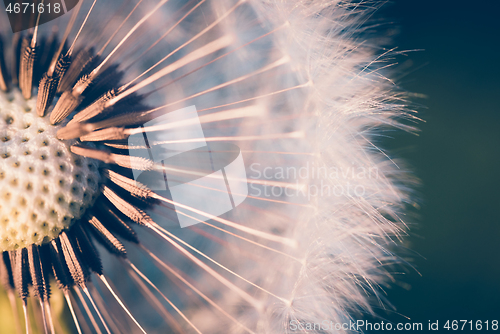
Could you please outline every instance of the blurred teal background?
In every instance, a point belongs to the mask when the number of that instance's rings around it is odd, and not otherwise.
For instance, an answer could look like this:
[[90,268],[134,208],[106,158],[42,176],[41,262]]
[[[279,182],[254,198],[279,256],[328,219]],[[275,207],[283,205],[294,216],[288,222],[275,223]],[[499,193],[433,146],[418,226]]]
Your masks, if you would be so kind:
[[500,90],[500,1],[470,1],[396,0],[384,7],[378,14],[391,20],[398,31],[393,44],[401,50],[423,49],[397,58],[408,74],[398,82],[405,90],[426,95],[425,99],[412,99],[426,108],[418,108],[419,116],[426,121],[418,126],[421,130],[419,136],[397,133],[382,144],[390,149],[392,156],[404,158],[414,166],[415,174],[423,181],[420,190],[421,204],[417,219],[407,218],[420,224],[413,227],[407,246],[414,252],[412,263],[421,275],[413,270],[397,279],[412,286],[409,290],[397,287],[388,290],[388,297],[400,314],[378,310],[381,316],[395,323],[405,321],[419,322],[455,320],[500,320],[500,110],[499,106]]

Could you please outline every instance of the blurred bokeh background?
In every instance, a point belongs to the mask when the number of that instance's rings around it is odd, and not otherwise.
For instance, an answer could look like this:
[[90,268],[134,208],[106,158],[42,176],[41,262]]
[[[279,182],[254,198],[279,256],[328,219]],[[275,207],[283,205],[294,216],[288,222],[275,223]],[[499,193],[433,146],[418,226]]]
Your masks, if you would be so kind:
[[395,323],[404,321],[421,322],[455,320],[500,320],[500,88],[500,22],[498,18],[500,1],[472,2],[468,1],[396,0],[384,7],[378,14],[391,20],[398,31],[393,44],[398,46],[398,50],[423,50],[408,53],[397,59],[407,74],[398,82],[404,90],[425,95],[425,98],[416,98],[412,101],[426,107],[417,107],[420,117],[426,121],[418,126],[421,130],[418,136],[399,133],[386,140],[384,144],[394,156],[407,159],[423,184],[419,190],[421,205],[416,221],[419,226],[412,226],[412,233],[407,245],[411,249],[415,270],[403,276],[397,276],[399,280],[409,284],[410,288],[397,287],[387,290],[388,298],[397,309],[397,313],[378,311],[381,316]]

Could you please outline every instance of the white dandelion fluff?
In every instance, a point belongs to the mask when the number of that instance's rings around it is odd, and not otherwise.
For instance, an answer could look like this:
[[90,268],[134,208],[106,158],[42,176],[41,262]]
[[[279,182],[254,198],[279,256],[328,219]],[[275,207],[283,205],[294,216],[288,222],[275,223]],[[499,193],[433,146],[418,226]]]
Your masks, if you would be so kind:
[[[392,250],[407,228],[401,217],[411,194],[399,168],[377,145],[376,137],[385,126],[413,130],[399,121],[417,118],[405,108],[404,98],[386,76],[386,54],[375,46],[366,22],[378,3],[338,1],[204,0],[179,1],[155,0],[125,1],[83,0],[67,14],[42,25],[37,14],[30,17],[33,28],[13,34],[4,17],[0,23],[0,127],[0,197],[0,223],[1,277],[17,319],[22,319],[26,332],[64,332],[64,320],[53,309],[53,300],[62,294],[75,332],[182,333],[287,333],[299,330],[316,333],[349,331],[332,325],[302,328],[303,324],[341,324],[386,303],[380,292],[391,279],[391,266],[399,263]],[[237,155],[247,171],[237,174],[217,157]],[[202,146],[210,161],[202,166],[200,155],[178,155],[180,150],[198,153]],[[173,182],[193,189],[183,203]],[[169,183],[169,190],[157,190],[150,180]],[[220,196],[230,208],[214,214]],[[198,129],[187,137],[175,137],[183,128]],[[212,183],[200,184],[201,176],[211,173]],[[175,118],[189,109],[194,118]],[[21,13],[10,23],[22,21]]]

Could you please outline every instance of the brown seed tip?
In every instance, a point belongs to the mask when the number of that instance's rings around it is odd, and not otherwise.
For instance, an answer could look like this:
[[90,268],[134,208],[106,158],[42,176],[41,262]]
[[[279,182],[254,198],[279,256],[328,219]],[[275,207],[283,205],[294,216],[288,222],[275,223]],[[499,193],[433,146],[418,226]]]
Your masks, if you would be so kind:
[[76,109],[83,99],[84,98],[80,95],[76,97],[69,91],[63,93],[59,99],[50,116],[50,120],[51,124],[55,125],[59,123],[67,117]]
[[73,139],[83,136],[84,136],[94,130],[94,128],[93,124],[85,123],[75,123],[73,124],[69,124],[66,126],[58,130],[57,134],[57,138],[62,140],[66,140]]
[[59,81],[57,77],[50,77],[45,73],[39,84],[39,88],[38,92],[36,109],[38,116],[43,117],[51,104],[56,94],[57,87]]
[[82,141],[97,141],[116,140],[120,140],[124,139],[128,137],[128,135],[124,133],[125,129],[123,127],[117,128],[119,127],[110,127],[112,128],[107,128],[102,130],[96,131],[80,137],[81,142]]

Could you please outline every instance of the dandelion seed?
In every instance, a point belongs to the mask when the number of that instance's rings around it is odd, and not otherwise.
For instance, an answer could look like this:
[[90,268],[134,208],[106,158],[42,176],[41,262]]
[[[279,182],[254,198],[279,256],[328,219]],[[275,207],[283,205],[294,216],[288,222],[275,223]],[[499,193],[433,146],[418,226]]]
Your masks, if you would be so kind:
[[[359,310],[371,312],[372,301],[384,305],[380,287],[391,279],[388,267],[399,262],[390,250],[407,228],[399,217],[409,196],[405,181],[394,177],[397,166],[374,150],[373,136],[381,126],[397,124],[399,118],[417,119],[401,103],[402,98],[382,76],[387,72],[374,50],[356,40],[364,35],[361,27],[373,8],[363,2],[327,1],[197,0],[125,1],[117,11],[115,1],[81,1],[71,12],[41,26],[39,14],[33,29],[12,35],[5,19],[0,20],[0,252],[0,278],[10,300],[19,329],[27,333],[60,331],[61,319],[53,304],[53,295],[62,294],[74,332],[191,333],[293,333],[292,323],[345,323]],[[199,203],[212,203],[212,194],[221,194],[231,208],[223,215],[213,215],[211,208],[185,204],[173,198],[173,187],[160,191],[133,178],[137,170],[159,182],[186,179]],[[206,144],[211,166],[201,168],[197,157],[182,155],[183,168],[166,160],[156,161],[151,150],[175,151]],[[246,167],[246,177],[230,175],[229,164],[220,168],[213,156],[233,152],[224,145],[229,142],[238,148]],[[151,121],[190,106],[196,106],[196,118],[151,125]],[[203,133],[186,138],[160,137],[199,123]],[[204,176],[214,182],[224,182],[224,187],[196,183]],[[200,224],[181,229],[180,220],[186,218]],[[339,332],[338,328],[313,328],[307,332]],[[144,145],[128,141],[136,135],[144,136]],[[136,152],[150,152],[147,159]],[[360,172],[375,169],[377,174]],[[19,302],[23,313],[16,314]],[[246,188],[235,187],[243,181]]]

